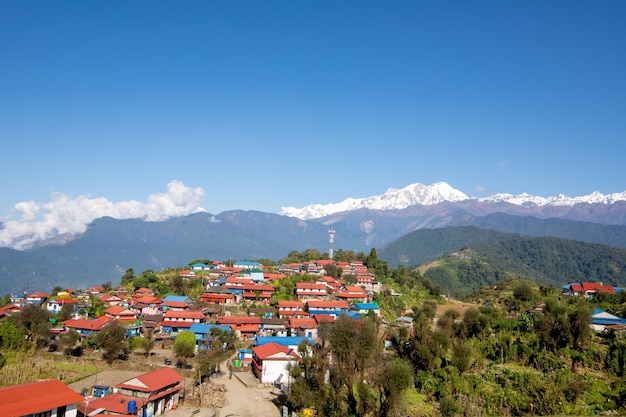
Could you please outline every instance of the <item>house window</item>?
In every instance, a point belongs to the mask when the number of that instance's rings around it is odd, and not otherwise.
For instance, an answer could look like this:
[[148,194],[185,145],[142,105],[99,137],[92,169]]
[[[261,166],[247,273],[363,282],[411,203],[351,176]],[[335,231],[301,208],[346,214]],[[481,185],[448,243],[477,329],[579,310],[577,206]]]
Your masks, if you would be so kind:
[[50,410],[45,412],[39,413],[37,413],[33,414],[33,417],[51,417],[52,414],[52,410]]

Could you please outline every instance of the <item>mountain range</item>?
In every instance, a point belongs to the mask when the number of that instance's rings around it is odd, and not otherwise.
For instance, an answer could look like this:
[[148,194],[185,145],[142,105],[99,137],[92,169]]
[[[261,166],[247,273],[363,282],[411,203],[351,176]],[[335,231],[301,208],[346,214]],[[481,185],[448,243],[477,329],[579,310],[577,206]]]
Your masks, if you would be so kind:
[[[197,213],[160,222],[150,222],[138,219],[100,218],[91,223],[82,235],[59,237],[39,244],[29,250],[21,251],[0,247],[0,294],[20,292],[24,289],[46,291],[57,285],[64,287],[83,288],[109,281],[116,285],[127,268],[132,268],[137,272],[183,266],[196,259],[261,259],[280,260],[293,250],[317,249],[327,253],[329,248],[329,228],[335,230],[334,248],[367,253],[372,247],[384,251],[385,246],[415,230],[465,226],[533,236],[550,236],[626,248],[626,192],[607,196],[597,193],[584,197],[571,198],[563,196],[548,198],[500,195],[489,198],[470,198],[442,182],[428,186],[414,184],[399,190],[389,190],[382,195],[363,199],[348,199],[333,205],[316,205],[300,209],[284,208],[280,214],[235,210],[217,214]],[[393,258],[390,254],[386,260],[392,265],[414,266],[413,255]],[[431,242],[430,247],[437,247],[441,243]]]

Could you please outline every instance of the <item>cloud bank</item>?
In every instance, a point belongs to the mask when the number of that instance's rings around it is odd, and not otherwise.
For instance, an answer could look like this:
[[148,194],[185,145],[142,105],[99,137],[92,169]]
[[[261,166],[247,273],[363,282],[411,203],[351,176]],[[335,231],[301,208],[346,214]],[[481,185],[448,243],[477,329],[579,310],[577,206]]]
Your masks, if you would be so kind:
[[194,212],[205,211],[197,205],[204,194],[204,189],[187,187],[182,182],[174,180],[168,183],[166,192],[149,195],[147,203],[133,200],[114,203],[109,201],[105,198],[91,198],[87,196],[80,196],[76,198],[60,193],[54,193],[49,203],[40,203],[32,201],[16,203],[14,207],[17,220],[7,219],[0,230],[0,247],[8,247],[19,250],[24,250],[32,247],[35,242],[53,238],[60,235],[67,234],[73,235],[83,233],[87,230],[87,226],[95,219],[107,216],[119,219],[142,219],[148,221],[163,221],[172,217],[183,216]]

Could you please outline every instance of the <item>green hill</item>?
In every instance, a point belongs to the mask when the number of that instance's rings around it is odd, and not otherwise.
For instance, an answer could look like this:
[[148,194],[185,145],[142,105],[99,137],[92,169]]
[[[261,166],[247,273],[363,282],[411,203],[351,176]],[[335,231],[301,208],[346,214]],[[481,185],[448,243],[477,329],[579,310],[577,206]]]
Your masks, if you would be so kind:
[[379,257],[394,266],[404,260],[406,265],[412,267],[420,266],[421,273],[432,282],[441,286],[444,291],[457,296],[462,295],[477,288],[510,278],[530,279],[538,283],[558,287],[570,282],[592,281],[620,287],[626,286],[626,249],[550,237],[530,237],[470,227],[451,228],[416,231],[379,250]]

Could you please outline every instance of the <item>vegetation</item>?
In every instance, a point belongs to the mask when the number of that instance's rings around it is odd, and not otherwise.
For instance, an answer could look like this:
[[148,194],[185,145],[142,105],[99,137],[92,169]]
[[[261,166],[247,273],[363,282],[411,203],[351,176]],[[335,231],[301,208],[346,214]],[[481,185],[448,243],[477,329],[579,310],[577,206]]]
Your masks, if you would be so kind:
[[[340,416],[469,415],[593,415],[626,411],[626,336],[618,333],[593,333],[589,325],[592,309],[598,307],[622,317],[626,314],[626,294],[597,294],[593,299],[562,297],[550,280],[529,280],[529,271],[548,270],[558,264],[566,273],[570,267],[603,274],[613,267],[613,278],[620,277],[621,255],[596,245],[570,246],[557,239],[515,239],[471,246],[453,256],[445,256],[425,269],[389,268],[374,249],[368,254],[338,251],[341,259],[358,259],[376,272],[383,289],[372,297],[379,305],[385,320],[371,315],[354,319],[346,315],[320,327],[318,343],[300,345],[301,361],[290,369],[291,388],[287,400],[294,410],[315,409],[318,416]],[[74,371],[59,372],[61,361],[36,362],[29,370],[16,365],[35,355],[50,355],[50,315],[40,307],[31,305],[0,323],[0,381],[4,384],[22,383],[35,375],[42,379],[57,372],[73,379]],[[126,360],[128,352],[138,348],[148,357],[154,346],[154,334],[147,332],[141,337],[126,338],[126,328],[115,321],[81,343],[77,334],[70,332],[55,340],[57,352],[69,363],[85,349],[100,349],[104,360],[113,363]],[[233,333],[215,328],[203,348],[197,352],[195,336],[190,330],[179,333],[171,349],[185,367],[193,365],[195,382],[206,380],[237,347]],[[202,290],[201,280],[182,280],[179,269],[136,273],[130,268],[120,280],[130,290],[145,286],[162,295],[174,293],[197,297]],[[316,280],[317,276],[299,274],[273,283],[276,289],[272,302],[292,298],[296,282]],[[320,253],[292,251],[286,259],[300,262]],[[99,316],[105,306],[94,298],[86,311],[91,316]],[[445,310],[448,294],[464,295],[462,304]],[[402,316],[412,319],[410,326],[393,320]],[[346,278],[340,268],[329,268],[332,274]],[[515,269],[504,260],[517,258]],[[607,265],[593,259],[606,256]]]

